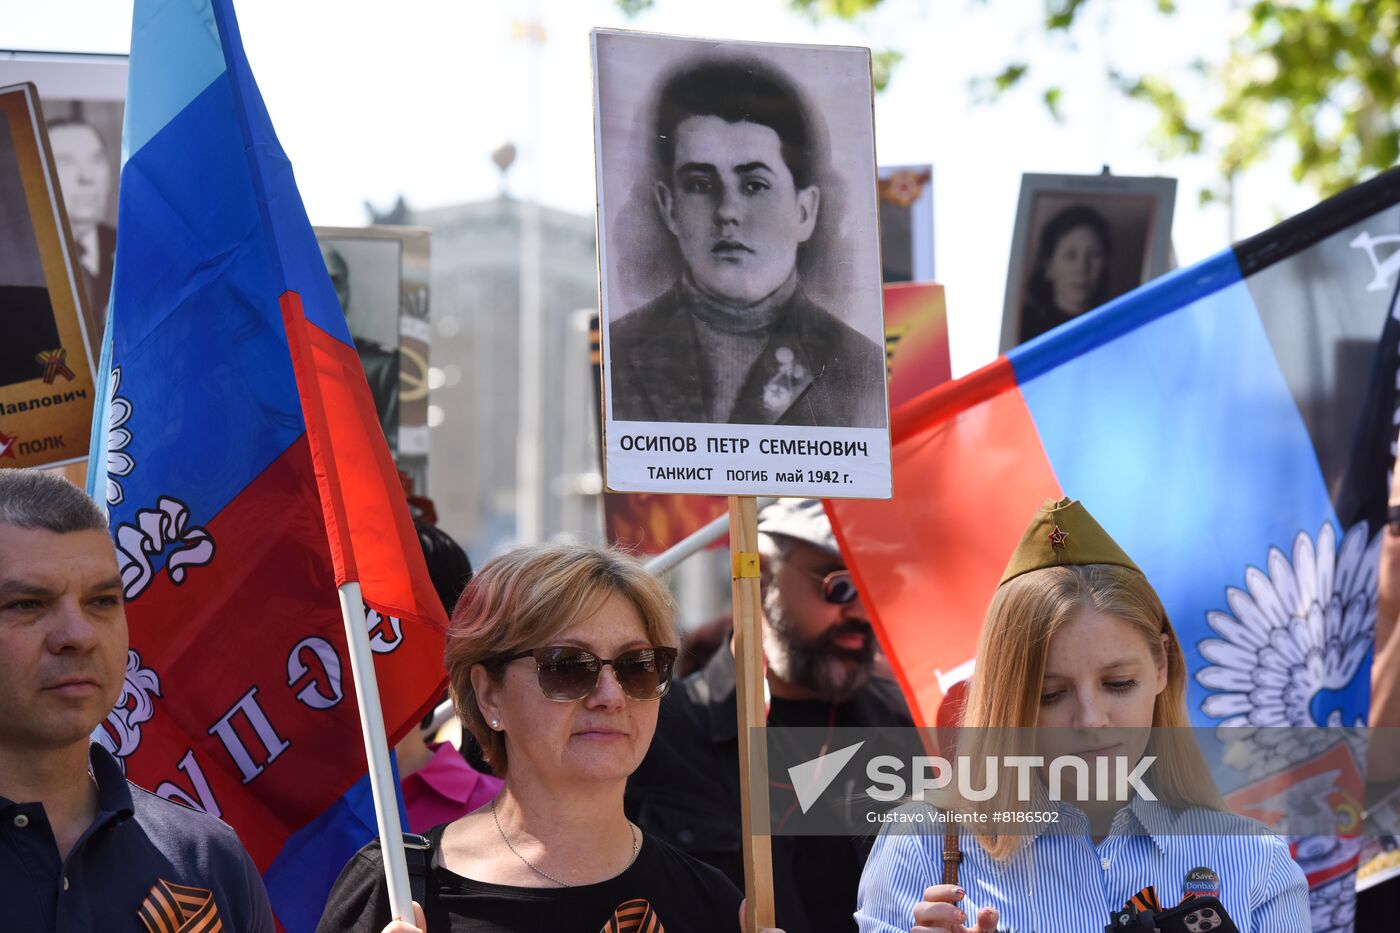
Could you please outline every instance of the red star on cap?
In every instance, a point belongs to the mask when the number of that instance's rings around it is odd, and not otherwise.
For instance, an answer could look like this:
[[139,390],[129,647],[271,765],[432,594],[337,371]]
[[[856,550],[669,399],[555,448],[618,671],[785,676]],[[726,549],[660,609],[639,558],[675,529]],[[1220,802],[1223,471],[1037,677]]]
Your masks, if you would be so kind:
[[1069,533],[1064,532],[1057,524],[1048,536],[1052,548],[1057,549],[1065,549],[1066,543]]
[[14,449],[14,443],[18,438],[7,435],[0,429],[0,457],[7,457],[13,459],[17,459],[16,453]]

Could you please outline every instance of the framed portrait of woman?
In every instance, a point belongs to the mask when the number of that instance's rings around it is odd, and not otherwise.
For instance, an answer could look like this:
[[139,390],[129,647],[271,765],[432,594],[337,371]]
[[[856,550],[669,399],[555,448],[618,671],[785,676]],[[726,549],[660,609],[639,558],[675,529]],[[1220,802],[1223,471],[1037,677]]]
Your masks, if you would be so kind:
[[999,350],[1003,352],[1049,331],[1128,292],[1169,270],[1171,263],[1170,235],[1177,180],[1161,177],[1095,176],[1024,174],[1011,249]]

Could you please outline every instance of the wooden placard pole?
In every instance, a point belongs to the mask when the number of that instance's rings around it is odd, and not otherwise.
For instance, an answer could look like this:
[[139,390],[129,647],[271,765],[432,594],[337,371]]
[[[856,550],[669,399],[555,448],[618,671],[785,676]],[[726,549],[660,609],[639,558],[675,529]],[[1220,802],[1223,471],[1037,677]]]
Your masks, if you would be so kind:
[[729,496],[729,510],[737,706],[746,906],[745,929],[748,933],[775,926],[767,762],[767,747],[762,738],[766,724],[765,693],[756,498],[749,496]]

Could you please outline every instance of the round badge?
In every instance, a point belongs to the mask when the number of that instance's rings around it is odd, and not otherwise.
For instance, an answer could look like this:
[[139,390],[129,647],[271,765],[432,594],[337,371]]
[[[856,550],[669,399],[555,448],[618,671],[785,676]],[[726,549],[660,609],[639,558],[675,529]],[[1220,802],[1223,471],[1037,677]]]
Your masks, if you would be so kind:
[[1221,885],[1219,875],[1212,869],[1208,867],[1197,867],[1188,871],[1185,877],[1183,888],[1183,894],[1190,895],[1219,897]]

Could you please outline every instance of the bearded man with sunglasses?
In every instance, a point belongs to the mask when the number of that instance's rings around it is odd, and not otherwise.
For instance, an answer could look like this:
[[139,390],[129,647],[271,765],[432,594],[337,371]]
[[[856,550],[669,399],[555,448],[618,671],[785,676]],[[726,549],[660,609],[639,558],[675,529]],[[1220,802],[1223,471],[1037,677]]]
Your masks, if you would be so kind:
[[[877,645],[868,616],[818,499],[782,499],[762,511],[759,519],[764,650],[769,694],[770,808],[775,824],[772,846],[777,923],[787,931],[853,931],[857,888],[868,850],[867,837],[791,835],[782,830],[816,814],[803,811],[787,778],[786,767],[842,747],[833,730],[866,727],[878,730],[913,726],[897,684],[874,673]],[[628,781],[627,812],[644,830],[721,869],[740,887],[743,882],[735,665],[731,641],[701,670],[677,684],[663,701],[655,739],[642,765]],[[843,785],[833,788],[827,804],[851,798]],[[922,754],[918,749],[890,748],[893,754]],[[879,732],[871,732],[871,741],[884,741]]]

